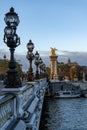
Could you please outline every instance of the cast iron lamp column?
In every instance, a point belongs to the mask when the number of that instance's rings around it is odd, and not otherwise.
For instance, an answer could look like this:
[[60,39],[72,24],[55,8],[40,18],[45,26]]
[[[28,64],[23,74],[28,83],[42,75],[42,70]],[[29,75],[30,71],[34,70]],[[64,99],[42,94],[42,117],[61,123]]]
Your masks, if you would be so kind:
[[34,48],[34,45],[30,39],[29,43],[27,43],[27,50],[28,48],[27,56],[26,56],[30,63],[29,72],[28,70],[27,80],[30,81],[34,81],[34,76],[32,66],[32,62],[34,59],[34,54],[32,53]]
[[44,62],[42,65],[42,78],[44,78]]
[[44,74],[44,78],[46,78],[46,68],[45,64],[43,64],[43,68]]
[[10,56],[9,69],[7,72],[7,76],[4,82],[6,88],[12,88],[17,87],[15,88],[21,87],[22,83],[21,85],[21,80],[20,80],[16,66],[16,63],[14,59],[14,52],[16,47],[20,45],[20,39],[16,33],[16,30],[19,23],[20,22],[19,19],[18,15],[14,12],[14,8],[12,6],[10,9],[10,12],[6,13],[5,16],[4,20],[7,26],[5,27],[4,32],[4,41],[6,44],[10,49],[9,48],[10,52]]
[[35,79],[39,79],[39,74],[38,70],[39,62],[39,54],[36,50],[35,56],[35,60],[36,70]]
[[41,80],[42,76],[42,75],[41,72],[42,74],[41,69],[41,65],[43,62],[41,58],[39,59],[39,63],[40,75],[39,76]]
[[41,58],[40,57],[39,62],[40,74],[40,80],[42,77],[42,68],[43,62]]

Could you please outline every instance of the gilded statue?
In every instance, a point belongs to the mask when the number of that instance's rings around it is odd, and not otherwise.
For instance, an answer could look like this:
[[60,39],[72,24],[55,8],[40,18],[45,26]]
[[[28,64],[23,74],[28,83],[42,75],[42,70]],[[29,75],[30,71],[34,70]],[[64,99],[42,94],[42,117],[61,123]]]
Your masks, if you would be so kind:
[[51,47],[51,53],[52,55],[56,55],[55,51],[58,49],[54,48]]

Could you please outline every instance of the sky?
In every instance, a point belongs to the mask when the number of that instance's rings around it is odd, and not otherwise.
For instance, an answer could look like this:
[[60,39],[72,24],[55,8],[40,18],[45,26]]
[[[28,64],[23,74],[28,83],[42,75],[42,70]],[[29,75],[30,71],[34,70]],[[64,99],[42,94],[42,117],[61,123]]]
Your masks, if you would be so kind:
[[4,50],[9,51],[9,49],[3,41],[4,33],[4,29],[6,25],[4,21],[5,14],[9,11],[10,7],[14,7],[15,11],[18,15],[20,20],[19,26],[17,28],[17,33],[19,36],[21,41],[21,45],[20,46],[16,48],[16,53],[22,54],[26,54],[27,53],[27,49],[26,46],[30,39],[31,39],[34,44],[35,48],[34,47],[35,52],[36,50],[44,52],[52,50],[49,48],[51,47],[56,48],[60,51],[59,52],[62,50],[65,51],[69,51],[87,52],[87,0],[0,0],[0,43],[1,41],[0,49]]

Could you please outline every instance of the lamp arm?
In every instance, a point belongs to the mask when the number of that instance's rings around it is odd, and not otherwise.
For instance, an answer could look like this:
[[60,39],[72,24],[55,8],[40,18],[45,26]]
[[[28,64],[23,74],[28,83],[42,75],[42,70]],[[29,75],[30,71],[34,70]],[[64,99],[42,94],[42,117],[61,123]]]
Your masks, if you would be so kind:
[[21,43],[20,42],[20,38],[18,36],[17,41],[17,45],[18,47]]
[[5,34],[4,36],[4,40],[3,38],[5,45],[7,43],[7,39]]

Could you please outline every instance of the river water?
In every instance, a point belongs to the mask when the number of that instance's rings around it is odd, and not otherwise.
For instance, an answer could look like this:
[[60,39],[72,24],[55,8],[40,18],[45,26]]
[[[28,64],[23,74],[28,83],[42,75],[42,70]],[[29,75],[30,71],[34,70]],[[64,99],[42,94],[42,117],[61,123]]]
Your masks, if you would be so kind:
[[45,103],[44,105],[46,106],[45,111],[46,115],[44,119],[43,118],[44,122],[44,128],[40,130],[87,130],[87,98],[81,98],[65,99],[55,99],[51,98],[49,99],[45,99]]

